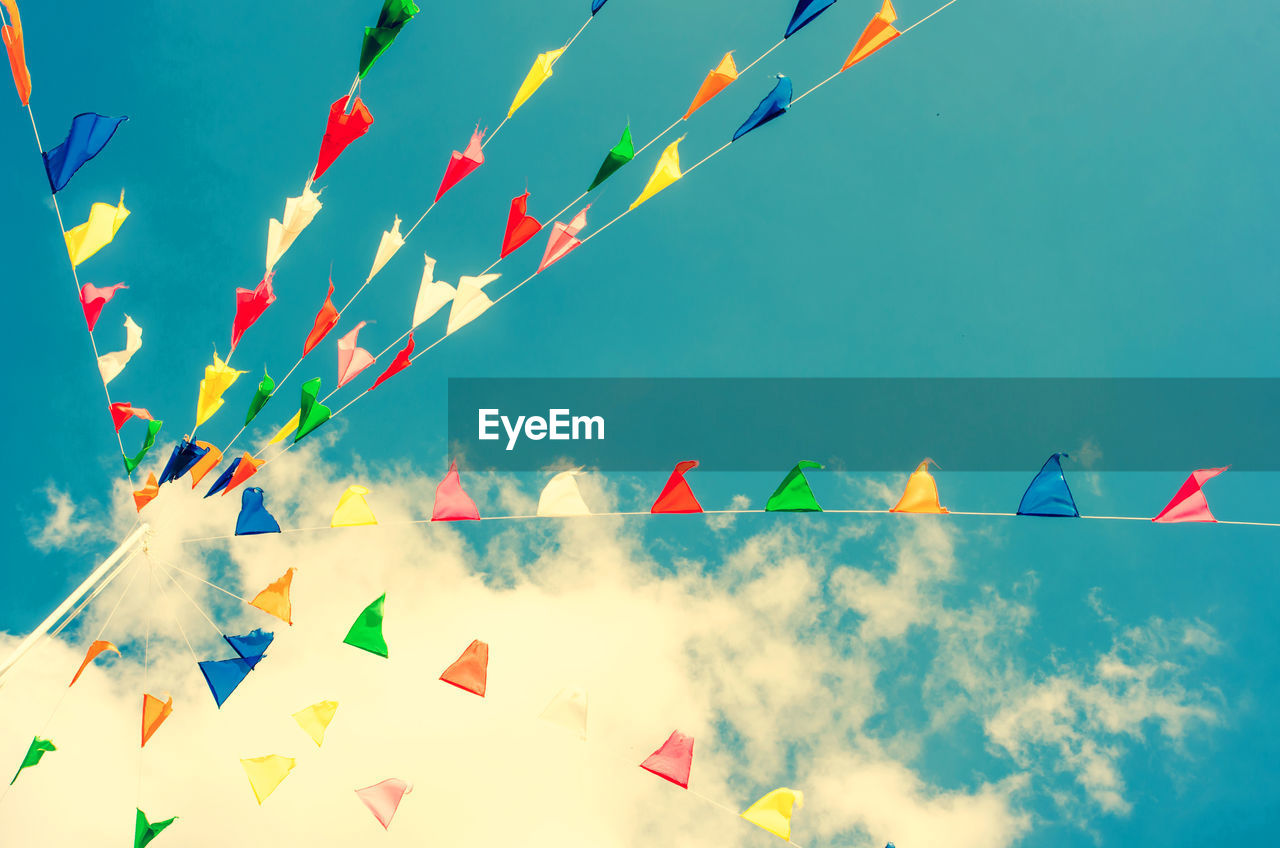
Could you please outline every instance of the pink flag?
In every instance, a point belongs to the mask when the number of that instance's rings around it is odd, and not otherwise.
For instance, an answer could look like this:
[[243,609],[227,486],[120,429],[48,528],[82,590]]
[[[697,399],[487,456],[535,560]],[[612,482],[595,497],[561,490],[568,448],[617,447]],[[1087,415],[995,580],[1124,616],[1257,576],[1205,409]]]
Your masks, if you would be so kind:
[[256,321],[276,299],[272,287],[273,271],[267,271],[262,280],[253,290],[236,288],[236,314],[233,322],[232,347],[236,346],[246,330],[253,325]]
[[105,304],[112,299],[115,293],[122,288],[127,288],[126,284],[120,283],[112,286],[101,288],[87,283],[80,289],[80,298],[88,327],[91,332],[95,329],[96,323]]
[[377,388],[381,383],[408,367],[411,362],[411,356],[414,350],[414,339],[410,331],[406,346],[398,352],[392,362],[370,387],[369,392]]
[[455,150],[452,155],[435,198],[436,202],[450,189],[480,166],[484,161],[482,146],[482,140],[484,133],[477,126],[465,151],[461,152]]
[[368,351],[357,346],[357,337],[359,332],[367,323],[362,321],[351,331],[338,341],[338,388],[343,386],[363,371],[373,364],[374,358]]
[[1210,512],[1206,497],[1200,488],[1204,483],[1228,469],[1227,468],[1202,469],[1194,471],[1179,489],[1172,499],[1152,521],[1164,523],[1193,522],[1216,522],[1217,520]]
[[484,698],[487,688],[487,667],[489,656],[489,645],[481,640],[473,640],[456,661],[449,666],[441,675],[440,680]]
[[642,768],[667,780],[687,790],[692,763],[694,739],[675,730],[658,750],[653,753],[641,764]]
[[446,476],[437,487],[433,509],[432,521],[475,520],[480,520],[478,510],[474,502],[463,489],[457,469],[456,461],[454,459]]
[[391,778],[378,783],[355,791],[360,799],[384,828],[388,828],[404,795],[412,791],[412,783],[396,778]]
[[544,269],[558,261],[581,244],[580,240],[575,237],[586,226],[586,212],[591,204],[587,205],[567,224],[555,222],[540,264],[536,273],[541,273]]
[[115,402],[110,405],[110,411],[115,429],[118,433],[123,425],[129,418],[135,417],[150,421],[154,420],[148,410],[141,408],[133,408],[129,402]]

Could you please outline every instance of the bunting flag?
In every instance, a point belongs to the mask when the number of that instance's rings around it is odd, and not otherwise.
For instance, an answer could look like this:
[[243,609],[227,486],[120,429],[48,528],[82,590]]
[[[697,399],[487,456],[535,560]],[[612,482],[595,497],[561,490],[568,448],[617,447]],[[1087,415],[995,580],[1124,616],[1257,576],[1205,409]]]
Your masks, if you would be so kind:
[[476,505],[462,487],[456,461],[453,460],[445,477],[436,488],[432,517],[432,521],[481,520]]
[[640,195],[630,205],[629,210],[633,210],[683,177],[680,169],[678,147],[679,142],[683,140],[685,136],[681,136],[669,145],[662,154],[652,174]]
[[248,426],[271,398],[275,389],[275,383],[264,368],[264,376],[260,382],[248,409],[245,420],[245,426]]
[[936,482],[927,469],[932,460],[925,458],[910,475],[903,495],[890,512],[945,514],[949,511],[940,505]]
[[587,712],[588,700],[586,688],[580,687],[564,687],[547,705],[540,715],[540,719],[565,728],[575,733],[582,739],[587,739]]
[[534,218],[527,214],[527,200],[530,195],[527,191],[512,200],[503,239],[500,256],[504,258],[524,244],[541,230],[543,225]]
[[241,288],[236,288],[236,312],[233,320],[232,341],[232,350],[237,346],[244,332],[256,322],[270,305],[276,300],[272,286],[274,271],[267,271],[258,285],[252,290]]
[[557,473],[545,486],[540,495],[536,514],[540,516],[567,516],[592,514],[582,498],[576,478],[581,472],[581,468]]
[[790,37],[813,20],[824,11],[834,4],[837,0],[799,0],[784,34],[784,39]]
[[541,85],[551,78],[554,64],[564,52],[566,48],[560,48],[546,53],[539,54],[521,85],[508,111],[507,118],[511,117]]
[[160,476],[159,483],[162,485],[168,482],[179,479],[194,467],[205,455],[208,449],[187,439],[183,439],[174,449]]
[[487,685],[487,667],[489,656],[489,645],[479,640],[473,640],[458,659],[445,670],[439,679],[454,686],[482,697],[485,696]]
[[791,512],[822,511],[804,475],[804,469],[822,469],[821,464],[811,461],[800,461],[787,475],[771,495],[765,507],[766,511],[787,511]]
[[340,339],[337,344],[338,362],[338,388],[341,388],[373,364],[374,358],[368,351],[358,346],[357,341],[360,330],[367,324],[363,320],[347,334]]
[[485,133],[477,126],[465,150],[461,152],[454,150],[434,199],[436,203],[449,190],[484,163],[484,156],[482,146],[482,140]]
[[466,276],[460,277],[449,315],[446,331],[446,335],[449,335],[477,318],[492,306],[494,302],[481,290],[484,286],[500,277],[498,273],[489,273],[478,277]]
[[265,266],[267,272],[273,271],[276,263],[280,260],[303,230],[311,223],[323,206],[319,198],[319,192],[312,192],[309,187],[304,187],[303,193],[298,197],[287,198],[283,215],[281,220],[269,219]]
[[201,661],[198,665],[214,698],[216,705],[220,708],[247,676],[253,667],[248,661],[240,657],[215,661]]
[[206,367],[204,379],[200,382],[197,406],[196,421],[197,427],[202,425],[224,405],[222,396],[241,375],[248,372],[232,369],[214,351],[214,363]]
[[1044,464],[1023,495],[1017,511],[1017,515],[1056,517],[1079,517],[1079,512],[1062,470],[1060,458],[1068,455],[1064,453],[1054,453]]
[[717,67],[710,71],[698,90],[683,118],[685,121],[696,111],[716,96],[738,78],[738,72],[731,51],[726,53]]
[[368,275],[366,283],[372,280],[376,275],[404,244],[404,238],[400,232],[401,219],[395,215],[392,229],[383,233]]
[[393,43],[403,26],[411,20],[421,9],[411,0],[385,0],[375,27],[366,27],[362,43],[358,73],[358,78],[362,80],[372,66]]
[[115,653],[118,657],[121,653],[117,646],[109,641],[103,640],[95,640],[90,645],[87,651],[84,659],[70,682],[69,686],[73,686],[78,680],[87,667],[101,654],[109,651]]
[[1218,522],[1209,509],[1206,497],[1201,488],[1204,483],[1226,471],[1227,467],[1195,470],[1177,491],[1171,500],[1152,521],[1163,523],[1198,522]]
[[741,817],[786,841],[790,841],[791,831],[791,821],[793,810],[803,806],[803,792],[783,787],[770,792],[758,800],[742,813]]
[[328,291],[323,305],[317,314],[311,330],[304,344],[303,357],[307,356],[337,323],[339,319],[339,314],[332,301],[332,295],[335,290],[330,276],[328,286]]
[[153,419],[148,421],[147,429],[140,451],[132,457],[124,457],[124,462],[128,475],[132,473],[143,460],[156,441],[156,437],[163,424],[162,420]]
[[56,747],[52,741],[35,735],[18,769],[10,783],[11,787],[15,783],[22,771],[39,763],[42,759],[45,753],[56,751]]
[[136,408],[127,402],[115,402],[110,404],[110,412],[116,432],[120,431],[125,422],[134,417],[149,421],[153,420],[149,411],[143,408]]
[[241,508],[236,521],[234,535],[239,536],[281,533],[281,529],[277,521],[265,507],[263,490],[258,487],[247,487],[242,492]]
[[221,462],[223,455],[220,449],[210,443],[197,440],[196,444],[206,449],[206,453],[192,468],[190,472],[192,479],[192,489],[194,490],[209,472]]
[[127,287],[124,283],[119,283],[112,286],[100,288],[91,284],[85,284],[80,291],[80,299],[89,331],[91,332],[95,329],[97,321],[105,304],[110,301],[118,290]]
[[343,641],[349,645],[385,658],[389,657],[389,650],[383,634],[384,612],[386,594],[384,593],[363,610],[352,625]]
[[0,0],[8,11],[10,23],[0,28],[0,34],[6,49],[16,90],[23,106],[28,105],[32,89],[31,77],[26,64],[23,32],[20,15],[15,0]]
[[150,473],[145,483],[142,488],[133,492],[133,496],[135,503],[136,511],[139,512],[155,498],[159,493],[159,484],[154,473]]
[[606,4],[607,0],[592,0],[591,7],[591,15],[593,16]]
[[134,844],[133,848],[145,848],[162,832],[176,821],[177,817],[154,823],[150,823],[142,810],[137,808],[135,828]]
[[241,759],[240,762],[245,772],[259,806],[268,798],[296,766],[296,759],[277,755],[268,755],[254,758]]
[[404,795],[412,791],[412,784],[400,779],[392,778],[371,786],[355,790],[357,795],[384,828],[388,828]]
[[265,652],[274,640],[274,633],[257,628],[247,634],[241,635],[224,635],[224,639],[240,658],[248,662],[251,670],[255,668],[265,657]]
[[452,301],[456,293],[456,289],[448,283],[434,280],[434,268],[437,261],[424,253],[424,269],[416,301],[412,320],[411,329],[415,328],[430,318],[446,304]]
[[65,240],[69,256],[73,267],[79,265],[94,255],[113,240],[130,213],[123,203],[124,193],[122,190],[118,206],[100,202],[92,204],[88,220],[65,233]]
[[254,475],[266,461],[254,458],[247,450],[228,470],[229,476],[225,484],[220,490],[222,496],[233,490]]
[[378,377],[370,387],[369,391],[376,389],[381,383],[408,367],[411,363],[415,344],[412,332],[409,332],[405,347],[398,351],[392,362]]
[[250,605],[291,625],[292,625],[291,608],[291,584],[296,568],[289,568],[280,578],[274,581],[261,591],[250,601]]
[[321,747],[328,727],[335,715],[339,705],[337,701],[325,700],[311,705],[293,714],[294,720],[319,748]]
[[902,34],[892,25],[898,19],[891,0],[883,0],[882,8],[870,21],[842,66],[843,71],[866,58]]
[[703,510],[684,477],[687,472],[698,467],[698,460],[688,460],[677,463],[667,482],[649,511],[656,514],[667,513],[699,513]]
[[346,111],[348,96],[343,96],[332,104],[313,175],[311,181],[318,181],[338,157],[352,142],[365,134],[373,123],[372,115],[357,95],[354,99],[350,113]]
[[583,243],[576,236],[587,225],[586,212],[591,207],[588,203],[567,225],[558,221],[554,222],[550,236],[541,261],[536,272],[540,273],[546,268],[559,261]]
[[619,142],[609,151],[587,191],[592,191],[622,167],[634,159],[635,151],[631,130],[629,124],[624,129]]
[[675,730],[662,745],[641,763],[641,768],[667,780],[687,790],[689,781],[693,756],[694,738]]
[[166,702],[149,694],[144,694],[143,699],[141,730],[141,747],[145,747],[146,744],[160,726],[173,711],[173,698],[169,697]]
[[64,141],[51,150],[41,152],[52,193],[56,194],[66,186],[74,174],[87,162],[97,156],[111,139],[121,123],[128,120],[127,116],[113,118],[90,112],[76,115],[73,119],[68,135]]
[[104,385],[108,384],[120,374],[132,358],[142,348],[142,328],[134,322],[132,318],[126,314],[124,324],[126,332],[126,342],[123,350],[106,353],[99,356],[97,362]]
[[236,472],[241,461],[241,458],[236,458],[232,462],[215,481],[204,497],[207,498],[224,490],[230,482],[232,477]]
[[321,385],[321,378],[315,378],[304,383],[301,389],[301,403],[294,438],[295,443],[329,420],[332,411],[318,400],[318,396]]
[[376,525],[377,521],[365,498],[369,493],[369,489],[359,485],[351,485],[343,493],[331,518],[331,527],[346,527]]
[[751,131],[771,121],[786,112],[790,108],[793,88],[791,79],[779,73],[774,89],[758,104],[756,108],[743,124],[735,132],[731,140],[735,141]]

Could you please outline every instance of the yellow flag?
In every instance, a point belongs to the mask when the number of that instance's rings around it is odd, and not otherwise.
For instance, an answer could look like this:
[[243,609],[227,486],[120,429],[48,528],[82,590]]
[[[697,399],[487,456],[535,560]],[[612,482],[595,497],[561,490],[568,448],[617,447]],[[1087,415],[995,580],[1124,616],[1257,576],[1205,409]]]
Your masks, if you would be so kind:
[[196,426],[202,425],[215,413],[220,409],[224,402],[222,398],[223,393],[233,384],[240,375],[247,372],[232,369],[214,352],[214,364],[206,367],[205,377],[200,384],[197,408]]
[[925,458],[910,476],[903,494],[897,504],[892,508],[892,512],[945,514],[949,511],[940,505],[936,482],[927,469],[931,460]]
[[791,818],[793,809],[803,806],[803,792],[783,787],[774,790],[762,797],[741,814],[742,818],[789,842],[791,833]]
[[259,805],[272,793],[292,770],[296,763],[295,759],[277,755],[269,755],[261,757],[240,760],[248,778]]
[[539,54],[519,89],[509,109],[507,117],[511,117],[538,88],[552,76],[554,62],[564,53],[564,47],[545,53]]
[[319,748],[322,744],[326,730],[333,718],[338,707],[338,702],[330,700],[325,700],[312,705],[294,714],[293,718],[315,743]]
[[65,239],[72,265],[77,266],[110,243],[131,212],[123,204],[124,193],[122,190],[118,206],[100,202],[92,204],[88,221],[66,232]]
[[365,486],[353,485],[348,487],[341,497],[338,505],[331,519],[331,527],[345,527],[371,525],[376,525],[377,521],[365,499],[365,495],[369,494],[369,490]]
[[682,178],[679,161],[678,144],[684,139],[683,135],[669,145],[664,151],[643,191],[630,206],[629,210],[634,209],[675,182]]
[[281,442],[296,431],[300,422],[300,410],[277,432],[267,444],[270,445],[276,444]]

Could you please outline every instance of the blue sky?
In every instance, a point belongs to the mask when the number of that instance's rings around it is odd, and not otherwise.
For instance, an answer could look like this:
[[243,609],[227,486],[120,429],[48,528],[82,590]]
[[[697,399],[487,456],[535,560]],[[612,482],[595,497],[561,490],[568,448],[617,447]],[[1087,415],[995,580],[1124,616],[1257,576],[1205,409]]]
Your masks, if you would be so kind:
[[[1257,94],[1280,32],[1273,4],[1243,2],[1225,26],[1200,4],[1169,2],[1158,13],[1094,2],[1061,6],[962,0],[699,169],[353,407],[311,457],[334,476],[366,476],[391,486],[444,471],[445,380],[451,376],[1276,376],[1278,293],[1270,209],[1280,178],[1268,141],[1280,128]],[[1275,589],[1273,532],[1263,528],[969,520],[955,525],[954,569],[926,577],[928,603],[961,617],[994,616],[999,663],[1017,667],[1016,688],[1091,680],[1101,657],[1131,651],[1133,666],[1180,670],[1159,695],[1212,710],[1213,719],[1176,735],[1154,714],[1112,740],[1128,810],[1107,809],[1052,757],[1000,748],[997,720],[1013,715],[1012,678],[966,686],[936,676],[953,630],[920,626],[886,642],[857,629],[876,617],[831,588],[820,593],[823,638],[862,633],[881,667],[874,704],[860,735],[884,741],[934,792],[963,791],[1017,774],[1036,774],[1015,805],[1032,818],[1017,844],[1053,846],[1258,838],[1268,830],[1278,791],[1269,769],[1280,747],[1264,709],[1277,696],[1275,639],[1264,602]],[[260,279],[266,224],[300,188],[314,159],[329,104],[346,91],[375,2],[247,6],[243,9],[140,2],[126,9],[76,3],[71,16],[24,4],[34,109],[48,147],[82,110],[132,118],[59,197],[69,227],[123,188],[132,214],[115,243],[81,267],[82,282],[129,284],[105,310],[96,336],[103,351],[120,347],[122,311],[144,326],[144,348],[110,389],[167,420],[158,454],[192,424],[197,385],[214,347],[226,354],[235,289]],[[486,151],[487,164],[450,193],[351,309],[365,347],[379,351],[407,325],[425,251],[437,259],[439,280],[477,272],[496,258],[511,197],[529,188],[531,215],[546,216],[582,192],[628,120],[641,144],[681,114],[705,73],[731,48],[742,66],[778,40],[792,8],[784,2],[612,0]],[[245,338],[234,365],[250,369],[202,436],[229,439],[263,364],[277,377],[294,362],[332,270],[339,305],[359,284],[393,214],[412,222],[431,201],[450,150],[464,146],[474,124],[496,127],[535,54],[559,46],[586,17],[586,2],[427,5],[361,87],[376,124],[325,174],[324,209],[277,267],[277,302]],[[17,411],[4,419],[10,491],[0,630],[27,632],[112,544],[86,533],[39,547],[55,498],[68,498],[80,520],[109,529],[120,464],[26,117],[6,91],[1,151],[11,348],[24,353],[5,381]],[[771,86],[771,74],[788,73],[801,92],[836,69],[877,4],[844,0],[777,50],[680,129],[686,165],[719,147]],[[902,570],[902,552],[923,542],[878,518],[859,523],[868,534],[844,539],[831,518],[796,520],[827,581],[842,563],[879,579]],[[768,524],[748,519],[716,533],[691,523],[640,529],[651,565],[671,572],[686,558],[718,575]],[[1186,475],[1171,473],[1071,478],[1084,512],[1153,515]],[[938,473],[944,504],[971,511],[1010,511],[1034,469],[1019,475]],[[1209,484],[1218,517],[1276,521],[1275,475],[1230,473]],[[761,506],[775,478],[701,470],[690,480],[708,508],[742,495]],[[592,195],[591,227],[613,218],[641,189],[661,144]],[[879,483],[900,488],[902,477],[814,475],[823,504],[881,505]],[[614,492],[620,509],[645,508],[662,478],[640,475]],[[502,264],[497,292],[534,270],[541,249],[532,245]],[[331,339],[293,377],[335,379]],[[752,761],[745,746],[725,784],[750,796]],[[1004,620],[990,593],[1027,608],[1023,625]],[[1231,445],[1205,445],[1205,467],[1231,463]],[[935,8],[898,5],[903,26]],[[832,823],[827,844],[863,844]],[[485,536],[477,536],[470,566],[484,572]],[[287,417],[272,405],[257,436]],[[535,494],[538,477],[513,477]]]

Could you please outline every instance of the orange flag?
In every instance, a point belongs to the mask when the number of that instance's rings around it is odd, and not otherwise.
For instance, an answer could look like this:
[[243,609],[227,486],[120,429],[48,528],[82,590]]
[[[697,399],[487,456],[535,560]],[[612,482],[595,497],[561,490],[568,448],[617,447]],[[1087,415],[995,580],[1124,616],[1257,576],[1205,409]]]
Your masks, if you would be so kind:
[[902,34],[893,25],[897,18],[891,0],[883,0],[882,8],[870,21],[841,68],[842,71],[863,60]]
[[927,458],[921,462],[910,476],[903,494],[899,501],[890,511],[894,512],[947,514],[948,510],[940,505],[938,492],[935,480],[928,471],[929,463],[933,461]]
[[695,111],[712,99],[725,88],[738,78],[738,72],[730,50],[723,58],[718,66],[709,72],[694,98],[683,118],[687,120]]
[[137,512],[139,512],[159,494],[159,487],[157,479],[154,472],[148,474],[148,478],[142,489],[133,492]]
[[474,640],[457,660],[446,669],[440,679],[455,686],[483,697],[487,686],[487,667],[489,648],[488,644],[479,640]]
[[117,646],[110,642],[105,640],[95,640],[90,646],[83,661],[74,676],[69,686],[74,685],[88,665],[94,661],[99,655],[105,651],[111,651],[119,655],[121,653]]
[[23,31],[16,0],[0,0],[8,11],[11,22],[0,30],[0,36],[4,42],[16,88],[23,106],[28,106],[32,88],[30,73],[26,65]]
[[173,700],[170,696],[166,703],[149,694],[144,694],[143,703],[142,728],[142,746],[144,746],[154,733],[173,711]]
[[192,480],[192,488],[195,489],[202,479],[221,462],[223,456],[221,450],[209,443],[198,440],[194,443],[200,447],[206,448],[207,452],[202,456],[192,468],[190,472]]
[[250,604],[255,607],[292,625],[290,592],[292,579],[296,569],[290,567],[283,576],[270,584],[263,590],[257,594]]
[[221,493],[224,497],[230,491],[254,475],[259,468],[264,464],[265,460],[258,460],[246,451],[241,458],[239,465],[237,466],[228,483]]

